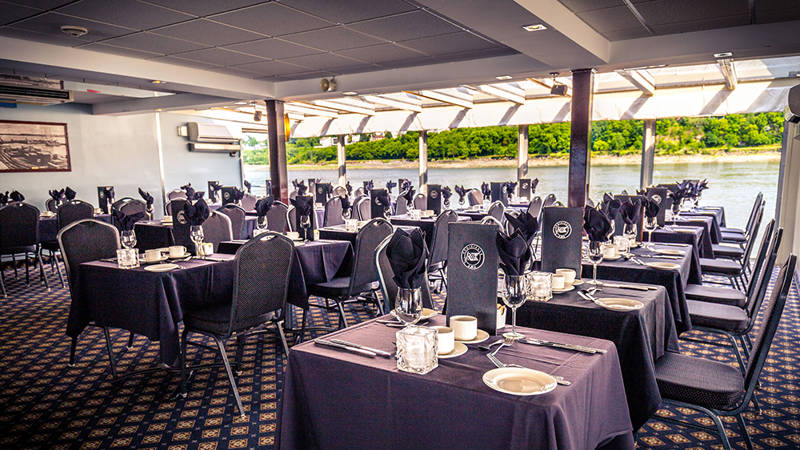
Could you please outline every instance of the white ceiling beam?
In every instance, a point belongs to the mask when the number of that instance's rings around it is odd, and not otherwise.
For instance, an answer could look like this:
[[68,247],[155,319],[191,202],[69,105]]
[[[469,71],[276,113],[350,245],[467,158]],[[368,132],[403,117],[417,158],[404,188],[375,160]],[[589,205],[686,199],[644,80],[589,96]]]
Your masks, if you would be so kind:
[[473,103],[472,96],[465,92],[467,90],[455,88],[448,88],[450,89],[432,90],[422,90],[418,92],[412,92],[412,94],[425,98],[440,102],[458,106],[462,108],[469,109],[473,108]]
[[92,113],[96,115],[114,115],[137,114],[158,111],[183,110],[188,108],[193,109],[203,109],[215,106],[229,105],[233,99],[224,97],[218,97],[187,93],[164,96],[114,101],[96,104],[92,105]]
[[524,92],[520,89],[514,89],[498,85],[485,84],[476,86],[478,90],[486,94],[494,96],[514,103],[521,104],[525,104],[525,97]]
[[726,58],[717,60],[719,68],[725,79],[727,89],[733,90],[737,87],[738,79],[733,60],[729,58]]
[[366,103],[359,105],[350,104],[338,101],[343,99],[334,99],[330,100],[314,100],[313,104],[327,108],[345,112],[366,115],[370,116],[375,114],[374,106]]
[[[552,78],[537,78],[529,77],[528,80],[545,88],[549,90],[553,88],[554,82]],[[572,93],[572,87],[567,83],[559,83],[564,84],[568,87],[565,96],[571,97]]]
[[639,70],[618,70],[617,73],[646,95],[651,96],[655,94],[656,89],[654,79],[647,72]]
[[[410,101],[399,100],[394,98],[382,95],[366,95],[362,96],[365,100],[375,104],[386,106],[393,108],[420,113],[422,109],[421,103],[418,99],[415,104]],[[406,95],[406,98],[411,99],[411,95]]]
[[331,118],[335,118],[339,117],[339,113],[335,111],[324,108],[320,108],[301,102],[287,102],[284,106],[285,111],[292,113],[297,113],[312,116],[317,116]]

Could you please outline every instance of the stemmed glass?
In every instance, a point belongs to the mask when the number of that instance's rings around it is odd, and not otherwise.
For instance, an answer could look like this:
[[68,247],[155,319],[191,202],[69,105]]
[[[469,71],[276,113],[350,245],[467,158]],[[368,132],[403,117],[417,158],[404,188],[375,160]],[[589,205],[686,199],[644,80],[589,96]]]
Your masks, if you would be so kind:
[[195,246],[195,253],[199,256],[201,247],[204,239],[204,235],[203,231],[202,226],[196,225],[192,225],[190,228],[190,237]]
[[628,224],[627,222],[624,226],[622,236],[627,238],[632,247],[637,240],[638,228],[636,223]]
[[120,237],[121,243],[124,248],[129,249],[134,248],[137,242],[136,237],[134,230],[123,230]]
[[644,230],[648,232],[648,242],[642,246],[646,248],[652,248],[652,233],[657,227],[657,217],[645,217]]
[[259,235],[267,231],[268,229],[268,221],[266,216],[259,216],[257,219],[256,223],[256,227],[255,234]]
[[600,284],[597,280],[597,265],[603,260],[603,256],[602,241],[589,241],[588,250],[587,254],[588,258],[592,262],[593,268],[593,278],[591,282],[594,286],[600,286]]
[[422,307],[421,288],[411,289],[413,288],[399,288],[395,302],[395,307],[393,311],[395,317],[407,326],[411,326],[417,323],[421,317]]
[[310,215],[304,215],[302,216],[301,217],[301,222],[300,224],[304,231],[303,236],[304,240],[308,240],[308,228],[309,230],[311,224],[310,221]]
[[528,280],[526,275],[510,275],[506,274],[504,278],[504,283],[498,290],[505,305],[511,309],[512,313],[512,331],[502,334],[506,338],[515,339],[524,338],[522,334],[516,332],[516,309],[527,301],[528,285]]

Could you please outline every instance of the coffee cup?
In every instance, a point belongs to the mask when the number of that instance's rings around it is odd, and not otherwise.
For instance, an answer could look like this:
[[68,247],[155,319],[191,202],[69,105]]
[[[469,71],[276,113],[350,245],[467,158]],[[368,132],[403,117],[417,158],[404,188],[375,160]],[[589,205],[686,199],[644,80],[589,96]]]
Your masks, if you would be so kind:
[[561,290],[565,288],[565,279],[563,275],[559,274],[555,274],[551,276],[551,288],[555,290]]
[[186,248],[183,246],[170,246],[169,249],[169,257],[172,258],[181,258],[185,256],[186,252]]
[[156,249],[149,249],[151,250],[146,250],[144,256],[145,262],[150,263],[157,262],[161,260],[161,254],[160,250]]
[[287,237],[288,237],[292,240],[298,240],[300,237],[299,232],[295,232],[289,231],[291,232],[287,232]]
[[447,354],[451,353],[454,349],[454,332],[452,328],[443,326],[432,327],[437,330],[437,353],[440,355]]
[[576,271],[572,269],[565,268],[561,268],[556,270],[556,274],[564,277],[564,281],[565,285],[572,285],[576,278]]
[[465,341],[474,340],[477,336],[477,320],[475,316],[461,315],[451,316],[449,326],[454,330],[454,336],[456,340]]
[[603,244],[602,250],[604,259],[605,258],[616,258],[618,255],[616,246],[613,245],[615,244]]

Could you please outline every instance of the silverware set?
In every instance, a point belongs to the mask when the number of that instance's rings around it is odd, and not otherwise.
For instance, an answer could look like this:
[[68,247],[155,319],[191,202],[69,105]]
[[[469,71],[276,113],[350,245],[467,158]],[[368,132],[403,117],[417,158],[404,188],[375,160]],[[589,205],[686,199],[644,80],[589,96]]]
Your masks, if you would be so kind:
[[381,356],[387,358],[394,356],[389,352],[337,339],[330,339],[316,338],[313,342],[317,345],[338,349],[365,356],[372,357]]
[[[506,364],[499,360],[496,356],[497,352],[505,346],[511,345],[515,339],[506,337],[503,341],[498,340],[494,343],[503,342],[497,349],[492,352],[487,354],[487,358],[498,368],[514,367],[517,368],[524,368],[526,367],[516,364]],[[550,375],[556,380],[557,384],[567,386],[571,385],[571,382],[567,380],[560,376]]]

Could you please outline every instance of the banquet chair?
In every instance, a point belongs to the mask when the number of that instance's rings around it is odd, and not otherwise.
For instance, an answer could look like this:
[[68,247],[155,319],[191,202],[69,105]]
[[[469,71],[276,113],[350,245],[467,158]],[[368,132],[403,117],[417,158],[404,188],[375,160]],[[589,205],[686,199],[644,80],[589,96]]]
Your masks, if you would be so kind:
[[437,293],[441,291],[441,287],[447,288],[446,274],[445,271],[447,263],[448,249],[449,224],[458,221],[458,215],[452,210],[445,210],[436,218],[431,239],[430,250],[430,254],[427,263],[428,273],[428,281],[432,283],[439,283],[440,287],[435,289]]
[[233,239],[232,223],[228,216],[218,211],[213,211],[207,219],[203,222],[202,227],[204,239],[202,240],[205,242],[209,242],[213,244],[214,252],[216,252],[221,242],[225,241],[229,241]]
[[487,212],[489,216],[493,217],[502,225],[504,218],[504,211],[505,209],[503,203],[499,201],[494,201],[489,207]]
[[[375,252],[375,265],[377,272],[383,300],[383,310],[387,312],[394,309],[394,303],[397,296],[398,287],[393,278],[394,274],[387,255],[387,251],[388,244],[391,240],[392,235],[388,235],[377,248]],[[422,307],[434,309],[432,298],[428,283],[423,283],[421,294]]]
[[720,229],[722,236],[722,242],[737,243],[744,242],[744,235],[749,234],[756,216],[757,209],[763,204],[763,193],[759,192],[756,197],[745,227],[744,229],[728,227],[721,227]]
[[289,206],[287,212],[288,230],[290,231],[298,231],[296,230],[295,230],[296,224],[296,209],[294,205],[290,205],[292,206]]
[[[747,275],[744,267],[749,264],[750,254],[755,240],[749,239],[745,247],[743,258],[741,263],[737,261],[722,258],[718,259],[700,258],[701,271],[705,275],[715,275],[727,278],[733,287],[744,290]],[[763,209],[761,209],[759,214],[754,223],[753,227],[752,236],[756,236],[758,232],[763,215]]]
[[[655,373],[660,393],[665,402],[676,406],[700,411],[710,417],[721,440],[724,449],[730,449],[730,444],[722,422],[719,416],[735,416],[748,449],[754,448],[742,414],[754,397],[760,374],[764,366],[783,311],[791,284],[796,264],[796,255],[790,255],[781,269],[766,306],[763,323],[754,340],[753,350],[747,360],[744,375],[738,369],[723,363],[708,359],[670,352],[666,352],[655,364]],[[702,426],[694,422],[681,422],[671,417],[657,416],[657,420],[710,431],[715,429]]]
[[408,204],[407,200],[403,197],[402,196],[398,196],[396,202],[395,215],[404,215],[408,213]]
[[474,206],[483,204],[483,195],[480,190],[476,189],[472,189],[468,192],[467,196],[470,206]]
[[502,223],[497,219],[490,215],[486,215],[480,222],[480,224],[493,224],[497,226],[499,231],[503,231],[504,233],[504,228]]
[[527,213],[538,220],[542,209],[543,202],[540,196],[535,196],[530,202],[527,209]]
[[[353,265],[349,276],[337,276],[328,281],[308,286],[308,293],[326,299],[324,305],[310,305],[328,310],[338,310],[339,316],[339,326],[347,328],[348,324],[345,317],[344,304],[353,300],[374,303],[382,313],[382,306],[375,293],[379,290],[378,275],[374,263],[374,252],[380,243],[393,232],[393,227],[386,219],[377,218],[372,220],[359,230],[355,242]],[[305,330],[307,315],[304,310],[302,330]],[[328,300],[334,301],[335,306],[329,306]]]
[[355,201],[354,208],[356,211],[357,219],[361,221],[367,221],[371,219],[371,206],[369,197],[364,196],[359,198]]
[[[727,241],[723,238],[719,244],[712,244],[713,254],[717,257],[721,257],[738,261],[742,261],[746,260],[745,254],[747,246],[751,243],[757,233],[755,228],[756,222],[763,214],[765,203],[763,199],[756,208],[752,217],[748,222],[747,230],[744,234],[736,236],[741,236],[741,241],[737,242]],[[745,265],[746,272],[749,268],[748,265]]]
[[249,193],[245,193],[242,198],[240,202],[241,204],[241,208],[245,211],[253,211],[258,200],[258,197]]
[[324,209],[323,227],[333,226],[337,225],[344,224],[344,221],[341,196],[334,196],[326,201]]
[[186,350],[188,344],[213,349],[209,346],[188,341],[189,332],[210,337],[215,343],[222,360],[241,418],[245,415],[233,372],[224,345],[231,337],[236,336],[236,353],[234,363],[240,371],[245,340],[252,335],[266,333],[268,329],[260,327],[271,324],[275,326],[284,351],[288,357],[289,351],[283,328],[285,317],[290,270],[294,247],[290,239],[278,233],[268,232],[251,239],[237,250],[234,260],[233,291],[230,304],[217,304],[187,307],[183,315],[184,328],[181,338],[181,350],[179,355],[182,374],[181,395],[185,398],[189,381],[188,370],[200,367],[187,367]]
[[[49,284],[43,268],[41,249],[39,241],[39,210],[35,206],[21,202],[14,202],[0,209],[0,256],[24,254],[26,280],[26,284],[30,282],[28,259],[28,254],[32,253],[35,257],[35,262],[39,262],[40,276],[44,281],[49,292]],[[0,287],[4,298],[8,298],[3,278],[2,270],[0,270]]]
[[167,195],[167,200],[170,201],[178,199],[186,200],[187,196],[185,191],[178,189],[174,189],[176,190],[170,191]]
[[165,207],[165,213],[168,215],[173,215],[173,212],[181,211],[183,209],[183,205],[187,202],[186,198],[176,198],[168,201]]
[[363,187],[358,187],[354,192],[354,196],[356,199],[360,197],[366,196],[366,193]]
[[[61,230],[70,224],[82,219],[92,219],[94,216],[94,207],[90,204],[84,201],[78,200],[70,200],[61,204],[58,208],[56,214],[56,219],[57,229]],[[63,287],[64,281],[58,261],[59,245],[57,241],[46,241],[41,243],[41,250],[47,250],[50,256],[51,272],[54,268]]]
[[427,208],[427,198],[425,194],[419,193],[415,196],[415,197],[413,201],[414,209],[422,210],[426,210]]
[[267,227],[269,231],[280,233],[285,233],[288,229],[288,213],[289,207],[283,202],[275,201],[266,216],[267,220]]
[[237,240],[242,239],[245,233],[244,230],[244,225],[246,217],[246,212],[242,207],[232,204],[227,204],[216,210],[218,212],[227,216],[230,220],[233,239]]
[[556,195],[551,193],[546,196],[541,207],[544,208],[552,206],[556,201]]
[[46,200],[46,207],[47,211],[55,213],[57,211],[58,207],[58,203],[52,198],[50,198]]

